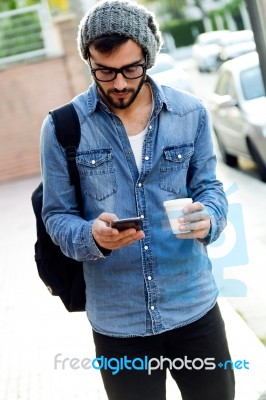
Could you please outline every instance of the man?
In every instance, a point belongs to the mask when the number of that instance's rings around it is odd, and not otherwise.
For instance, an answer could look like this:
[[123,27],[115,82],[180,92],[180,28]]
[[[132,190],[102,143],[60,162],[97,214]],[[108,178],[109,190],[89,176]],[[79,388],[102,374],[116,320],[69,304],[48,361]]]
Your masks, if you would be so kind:
[[[76,202],[74,189],[69,183],[66,157],[62,148],[57,142],[51,117],[47,117],[42,127],[42,165],[44,188],[43,218],[49,233],[65,254],[84,263],[84,275],[86,283],[86,311],[93,330],[97,358],[106,360],[101,371],[108,398],[112,400],[165,400],[166,370],[168,366],[185,400],[230,400],[234,398],[234,379],[232,370],[218,368],[217,364],[230,359],[223,323],[216,300],[218,294],[205,246],[218,238],[226,223],[227,204],[222,185],[215,177],[216,161],[212,146],[208,113],[200,101],[189,94],[156,84],[146,73],[154,63],[161,44],[161,37],[154,15],[144,8],[132,2],[112,0],[97,3],[82,20],[79,28],[78,43],[81,56],[89,66],[94,81],[89,90],[73,99],[81,124],[81,139],[76,158],[81,182],[85,218],[81,218]],[[191,231],[174,236],[169,226],[163,205],[164,200],[192,197],[193,203],[184,209],[184,216],[179,221],[181,230]],[[112,220],[136,216],[143,216],[143,230],[129,229],[120,232],[108,225]],[[112,371],[110,360],[121,361],[118,373]],[[147,360],[152,360],[150,367],[147,371]]]

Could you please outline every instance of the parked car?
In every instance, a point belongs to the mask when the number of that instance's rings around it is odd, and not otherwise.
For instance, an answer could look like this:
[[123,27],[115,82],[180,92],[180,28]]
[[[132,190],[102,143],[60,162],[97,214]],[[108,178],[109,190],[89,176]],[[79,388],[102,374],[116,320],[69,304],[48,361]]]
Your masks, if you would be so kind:
[[239,31],[231,32],[228,36],[221,38],[220,43],[220,51],[218,55],[218,61],[219,65],[224,62],[242,55],[252,52],[256,51],[256,46],[253,32],[250,30],[243,30]]
[[201,72],[207,72],[217,69],[218,65],[218,57],[220,50],[220,42],[222,38],[226,38],[231,32],[228,30],[220,30],[218,31],[206,32],[198,35],[194,44],[192,48],[192,53],[198,69]]
[[237,165],[238,157],[240,156],[253,159],[257,165],[261,179],[266,182],[266,102],[265,91],[257,52],[254,52],[226,62],[222,65],[218,71],[218,78],[214,94],[210,97],[208,105],[211,114],[213,127],[223,160],[228,165],[233,167]]
[[147,74],[151,76],[153,79],[158,81],[158,83],[174,87],[174,88],[184,90],[193,93],[193,90],[190,77],[188,73],[183,70],[178,64],[176,60],[169,54],[163,53],[159,53],[157,56],[155,65],[150,69],[147,70]]

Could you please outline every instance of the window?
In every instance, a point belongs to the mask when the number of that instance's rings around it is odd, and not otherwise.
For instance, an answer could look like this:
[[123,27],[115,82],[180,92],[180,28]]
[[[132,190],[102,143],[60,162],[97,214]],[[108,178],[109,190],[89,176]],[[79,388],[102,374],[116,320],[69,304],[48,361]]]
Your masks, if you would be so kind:
[[242,71],[240,75],[240,79],[243,95],[245,99],[246,100],[250,100],[261,97],[265,96],[265,91],[262,77],[260,67],[258,66],[254,66],[256,67],[249,68],[248,70]]

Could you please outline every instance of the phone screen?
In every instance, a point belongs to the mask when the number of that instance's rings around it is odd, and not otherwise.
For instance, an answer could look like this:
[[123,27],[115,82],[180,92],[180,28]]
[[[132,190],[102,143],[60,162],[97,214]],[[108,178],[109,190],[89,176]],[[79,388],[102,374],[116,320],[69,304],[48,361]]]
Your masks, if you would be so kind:
[[129,218],[125,219],[115,220],[110,223],[110,227],[115,228],[120,231],[127,230],[125,229],[135,228],[137,231],[142,230],[142,218],[140,217],[136,217],[134,218]]

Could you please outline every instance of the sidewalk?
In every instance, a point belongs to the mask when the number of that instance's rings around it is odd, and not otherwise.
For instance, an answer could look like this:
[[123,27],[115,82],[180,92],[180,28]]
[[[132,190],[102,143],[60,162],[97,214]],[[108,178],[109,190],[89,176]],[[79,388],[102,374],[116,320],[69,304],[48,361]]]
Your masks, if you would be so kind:
[[[64,365],[58,363],[55,369],[55,355],[58,359],[73,358],[95,358],[94,347],[89,326],[85,313],[68,313],[58,298],[50,296],[43,283],[39,279],[33,258],[33,243],[35,239],[35,223],[30,202],[31,193],[39,181],[39,176],[28,179],[0,184],[0,200],[1,222],[0,238],[1,242],[0,265],[1,276],[0,283],[0,335],[1,339],[0,356],[0,400],[103,400],[107,400],[101,380],[99,371],[91,369],[71,369],[67,361]],[[266,392],[266,348],[262,345],[236,312],[223,297],[219,302],[225,320],[230,348],[233,361],[246,360],[249,364],[250,369],[236,369],[236,400],[259,400],[266,399],[262,394]],[[179,392],[170,376],[167,382],[167,400],[180,400]]]

